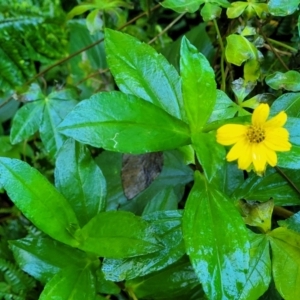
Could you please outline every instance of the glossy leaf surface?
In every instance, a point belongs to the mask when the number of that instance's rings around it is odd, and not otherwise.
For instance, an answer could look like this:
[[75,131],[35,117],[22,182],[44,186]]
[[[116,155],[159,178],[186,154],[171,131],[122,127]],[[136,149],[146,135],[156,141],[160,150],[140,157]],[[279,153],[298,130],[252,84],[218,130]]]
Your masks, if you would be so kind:
[[99,256],[109,258],[124,258],[137,256],[154,252],[161,250],[164,246],[158,241],[153,233],[153,229],[149,223],[131,213],[122,211],[113,212],[103,212],[98,214],[85,225],[81,231],[81,235],[83,239],[79,249],[96,254]]
[[184,113],[181,90],[180,86],[181,82],[179,75],[173,66],[169,64],[165,57],[158,53],[150,46],[141,42],[129,35],[116,31],[106,29],[105,34],[105,45],[109,67],[115,79],[117,84],[121,91],[127,94],[131,94],[148,101],[163,109],[170,114],[179,119],[184,119]]
[[81,251],[65,245],[47,237],[43,237],[31,238],[27,237],[27,238],[11,241],[9,243],[15,258],[20,267],[26,272],[38,280],[44,283],[48,282],[54,275],[64,268],[71,266],[83,267],[88,261],[87,255]]
[[185,207],[183,219],[183,231],[188,255],[189,255],[193,266],[207,296],[211,299],[233,299],[239,297],[246,282],[246,275],[249,264],[249,244],[247,231],[242,219],[234,206],[225,195],[212,187],[200,173],[196,172],[194,185],[190,193]]
[[184,37],[182,40],[181,45],[180,71],[182,79],[182,86],[185,109],[190,126],[192,132],[199,132],[209,119],[216,101],[216,84],[214,78],[214,72],[206,58]]
[[201,4],[205,2],[204,0],[197,0],[191,1],[185,0],[181,1],[175,0],[164,0],[161,5],[166,8],[167,8],[171,9],[179,13],[187,12],[192,13],[198,10],[198,9],[200,5]]
[[192,144],[195,150],[198,160],[202,167],[205,175],[208,181],[209,182],[217,186],[221,186],[223,181],[223,174],[225,169],[226,163],[224,159],[226,155],[225,148],[216,142],[215,134],[199,133],[201,134],[194,135],[192,139]]
[[14,117],[10,135],[12,144],[18,143],[28,138],[36,132],[38,131],[42,117],[43,110],[44,106],[42,101],[36,101],[25,105],[19,109]]
[[70,205],[64,197],[50,184],[48,180],[35,169],[31,167],[26,163],[15,159],[4,158],[0,158],[0,181],[10,198],[28,219],[38,228],[53,238],[61,242],[74,246],[78,245],[78,241],[72,236],[74,232],[79,226],[76,216]]
[[255,234],[249,231],[251,245],[250,252],[250,257],[249,268],[246,277],[246,283],[243,288],[241,293],[240,300],[258,299],[268,288],[271,280],[271,261],[269,247],[269,243],[265,235],[261,235]]
[[269,12],[273,15],[278,16],[286,16],[291,14],[296,11],[297,8],[299,4],[299,0],[283,1],[274,0],[270,0],[268,3]]
[[106,184],[105,179],[99,167],[97,166],[88,150],[85,146],[76,142],[72,139],[68,139],[61,148],[56,159],[55,178],[55,184],[57,188],[65,197],[68,200],[76,214],[79,221],[82,226],[88,222],[93,217],[100,212],[104,210],[106,205],[105,201],[106,195]]
[[275,205],[285,205],[300,204],[300,199],[299,194],[293,189],[287,181],[283,180],[281,175],[273,170],[269,169],[266,173],[264,177],[258,178],[255,176],[250,176],[233,194],[233,198],[237,200],[240,199],[267,201],[273,197]]
[[[300,259],[299,255],[300,247],[300,235],[286,228],[279,227],[274,230],[270,233],[270,240],[272,251],[272,271],[276,287],[278,291],[284,299],[296,299],[300,298]],[[295,288],[291,288],[292,285]]]
[[91,99],[79,103],[76,107],[60,125],[59,128],[60,132],[82,143],[91,145],[95,147],[102,147],[108,150],[140,154],[138,153],[152,152],[176,148],[190,143],[188,126],[183,122],[173,117],[158,107],[146,101],[131,95],[127,95],[119,92],[107,92],[93,95]]
[[196,299],[205,299],[197,277],[189,261],[184,257],[183,259],[175,263],[160,271],[152,273],[148,275],[134,279],[126,281],[126,288],[130,294],[131,290],[138,298],[170,299],[189,299],[190,294],[195,293],[195,289],[199,293]]
[[96,295],[95,284],[95,279],[90,269],[86,268],[79,269],[73,266],[66,268],[62,270],[53,277],[46,285],[43,291],[40,296],[39,300],[61,299],[68,300],[95,299]]
[[153,213],[145,216],[143,218],[152,224],[153,227],[157,236],[160,240],[164,247],[161,251],[150,254],[132,258],[122,259],[124,260],[106,259],[104,260],[102,269],[105,274],[106,279],[114,281],[121,281],[125,279],[127,280],[146,275],[153,272],[158,271],[179,260],[185,253],[185,249],[182,236],[181,221],[182,213],[179,211],[173,210],[175,211],[165,211]]
[[280,89],[284,89],[286,90],[295,92],[300,91],[300,73],[296,71],[292,70],[284,73],[280,72],[276,72],[266,77],[266,83],[272,88],[276,90]]

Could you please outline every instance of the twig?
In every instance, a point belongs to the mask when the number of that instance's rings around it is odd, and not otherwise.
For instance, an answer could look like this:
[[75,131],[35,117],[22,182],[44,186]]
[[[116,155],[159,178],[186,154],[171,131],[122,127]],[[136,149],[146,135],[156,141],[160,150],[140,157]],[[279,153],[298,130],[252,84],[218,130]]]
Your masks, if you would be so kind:
[[150,44],[154,42],[154,41],[166,32],[176,23],[186,14],[185,12],[181,14],[168,25],[156,36],[151,40],[147,43]]

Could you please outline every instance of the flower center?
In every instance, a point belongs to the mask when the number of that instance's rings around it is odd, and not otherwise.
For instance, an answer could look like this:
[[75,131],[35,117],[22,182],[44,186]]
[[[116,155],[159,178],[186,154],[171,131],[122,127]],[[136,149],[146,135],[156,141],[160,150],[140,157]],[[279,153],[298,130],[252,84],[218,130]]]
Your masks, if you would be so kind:
[[246,135],[250,143],[258,143],[262,142],[265,138],[265,130],[263,128],[251,125],[248,128]]

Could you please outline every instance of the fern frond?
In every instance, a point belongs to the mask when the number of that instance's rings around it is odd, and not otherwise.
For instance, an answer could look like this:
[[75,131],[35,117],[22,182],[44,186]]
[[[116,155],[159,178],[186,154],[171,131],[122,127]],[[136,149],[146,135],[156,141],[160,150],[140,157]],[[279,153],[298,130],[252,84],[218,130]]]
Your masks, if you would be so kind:
[[43,64],[48,64],[67,55],[67,31],[64,26],[65,20],[62,10],[59,5],[59,1],[51,1],[47,0],[39,1],[27,0],[23,1],[15,0],[11,1],[3,0],[0,7],[0,63],[1,67],[0,72],[0,96],[5,94],[5,92],[12,90],[19,86],[24,84],[27,80],[35,75],[37,70],[35,68],[36,63]]
[[29,291],[35,287],[35,280],[31,277],[18,268],[17,266],[12,263],[1,258],[0,259],[0,273],[4,273],[3,274],[4,279],[7,284],[6,287],[10,287],[9,293],[10,293],[15,296],[22,296],[26,295],[28,291]]

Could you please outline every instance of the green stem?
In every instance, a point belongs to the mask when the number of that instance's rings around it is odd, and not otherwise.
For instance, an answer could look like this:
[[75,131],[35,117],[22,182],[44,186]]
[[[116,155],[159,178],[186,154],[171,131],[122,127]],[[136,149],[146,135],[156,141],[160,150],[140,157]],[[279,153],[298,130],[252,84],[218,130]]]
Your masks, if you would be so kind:
[[295,48],[290,46],[278,41],[274,40],[270,38],[268,38],[269,42],[271,42],[273,44],[283,47],[292,51],[292,52],[296,52],[299,51]]
[[218,39],[220,46],[222,54],[221,55],[221,78],[222,76],[221,85],[221,90],[225,92],[226,88],[226,82],[224,66],[224,59],[225,51],[222,39],[218,25],[215,19],[214,18],[213,22],[217,33]]

